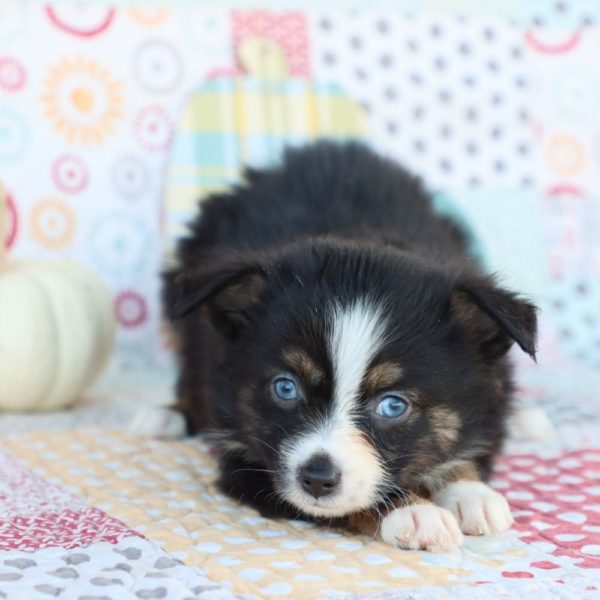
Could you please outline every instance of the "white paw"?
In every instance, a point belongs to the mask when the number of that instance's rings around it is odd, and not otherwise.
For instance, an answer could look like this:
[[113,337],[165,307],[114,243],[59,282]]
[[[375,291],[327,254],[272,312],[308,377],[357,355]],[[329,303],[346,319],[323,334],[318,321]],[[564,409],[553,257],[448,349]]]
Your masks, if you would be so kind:
[[482,482],[468,481],[460,481],[450,484],[434,495],[432,501],[453,513],[457,520],[463,533],[470,535],[485,535],[496,534],[506,531],[514,522],[508,503],[504,497]]
[[416,504],[401,508],[397,508],[384,518],[381,524],[381,538],[385,543],[405,549],[418,550],[428,550],[434,552],[449,552],[455,550],[462,544],[463,536],[453,515],[446,510],[432,504]]
[[136,414],[127,429],[128,433],[140,437],[170,439],[180,439],[186,435],[186,422],[184,417],[180,412],[167,408],[161,408],[155,407],[142,409]]

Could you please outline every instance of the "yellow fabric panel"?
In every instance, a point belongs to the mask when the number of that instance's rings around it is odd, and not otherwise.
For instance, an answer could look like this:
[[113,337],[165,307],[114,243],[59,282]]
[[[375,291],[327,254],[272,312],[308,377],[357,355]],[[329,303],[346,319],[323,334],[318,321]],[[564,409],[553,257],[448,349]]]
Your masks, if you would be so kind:
[[32,434],[5,440],[6,449],[53,482],[66,488],[160,544],[169,552],[176,552],[187,564],[206,568],[211,580],[232,582],[234,591],[264,597],[266,590],[280,590],[283,596],[296,599],[313,598],[332,590],[357,593],[395,588],[410,588],[426,584],[447,586],[471,572],[464,569],[439,567],[427,562],[427,554],[397,550],[367,538],[319,528],[307,523],[269,520],[221,495],[213,484],[216,474],[216,461],[200,441],[164,442],[131,438],[115,431],[97,430],[81,430]]

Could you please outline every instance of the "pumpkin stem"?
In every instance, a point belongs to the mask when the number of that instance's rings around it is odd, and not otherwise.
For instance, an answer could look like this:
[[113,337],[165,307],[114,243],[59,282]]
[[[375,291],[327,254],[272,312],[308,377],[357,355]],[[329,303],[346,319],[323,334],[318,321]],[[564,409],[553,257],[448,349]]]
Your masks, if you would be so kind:
[[268,38],[254,37],[249,37],[240,43],[237,52],[239,60],[247,74],[251,76],[269,81],[279,81],[284,79],[288,73],[288,66],[286,56],[282,48],[275,42]]
[[0,268],[2,267],[5,261],[6,251],[7,225],[8,199],[6,190],[0,182]]

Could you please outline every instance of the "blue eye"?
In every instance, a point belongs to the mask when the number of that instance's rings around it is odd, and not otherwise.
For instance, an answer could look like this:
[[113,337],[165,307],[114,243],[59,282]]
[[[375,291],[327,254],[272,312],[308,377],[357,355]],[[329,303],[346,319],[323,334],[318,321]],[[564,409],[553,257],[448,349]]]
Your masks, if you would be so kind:
[[273,381],[273,390],[276,397],[285,402],[292,402],[298,399],[298,392],[296,384],[290,377],[279,377]]
[[407,401],[399,395],[393,394],[387,394],[382,397],[376,408],[376,412],[379,416],[390,419],[395,419],[401,417],[408,411],[409,405]]

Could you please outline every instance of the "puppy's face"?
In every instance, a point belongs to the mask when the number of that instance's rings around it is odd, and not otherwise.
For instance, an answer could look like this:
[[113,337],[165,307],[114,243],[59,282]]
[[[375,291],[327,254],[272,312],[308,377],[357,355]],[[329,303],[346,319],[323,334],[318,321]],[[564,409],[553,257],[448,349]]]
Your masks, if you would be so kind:
[[394,343],[391,334],[393,327],[381,306],[366,297],[348,298],[348,304],[327,302],[313,316],[307,313],[296,319],[283,319],[278,323],[273,346],[274,351],[264,363],[269,365],[263,379],[256,384],[253,406],[257,416],[256,422],[277,450],[267,458],[275,473],[274,482],[280,496],[304,512],[315,516],[332,517],[348,514],[374,505],[395,487],[399,465],[390,465],[391,458],[410,453],[410,441],[415,438],[418,412],[418,399],[415,387],[406,376],[407,361],[392,351]]
[[236,415],[232,420],[235,438],[253,459],[267,466],[279,497],[308,515],[337,517],[363,510],[439,478],[445,469],[472,461],[488,449],[495,430],[501,430],[506,408],[502,358],[514,338],[529,352],[533,352],[535,321],[532,307],[485,281],[471,282],[470,288],[400,252],[379,253],[369,249],[317,247],[308,252],[294,252],[267,269],[244,270],[213,296],[211,314],[229,338],[233,355],[229,374]]

